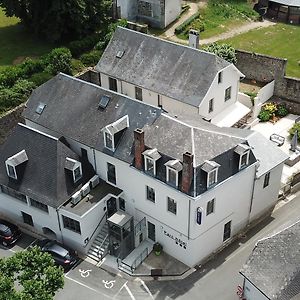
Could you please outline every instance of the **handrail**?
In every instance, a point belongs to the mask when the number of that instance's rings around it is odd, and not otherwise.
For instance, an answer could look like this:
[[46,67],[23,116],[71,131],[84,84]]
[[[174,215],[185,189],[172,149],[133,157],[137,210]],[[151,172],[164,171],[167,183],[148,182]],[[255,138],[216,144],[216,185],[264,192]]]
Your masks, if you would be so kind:
[[106,217],[105,221],[106,219],[107,221],[107,212],[105,212],[105,213],[101,219],[99,223],[91,235],[91,236],[86,238],[86,242],[87,241],[85,245],[84,244],[84,248],[87,247],[87,246],[92,239],[97,230],[100,226],[104,218]]
[[100,246],[99,247],[97,254],[97,255],[100,259],[102,262],[102,260],[106,255],[108,251],[107,252],[108,248],[108,247],[105,249],[103,250],[105,250],[102,254],[101,251],[102,245],[104,245],[104,244],[107,239],[109,235],[108,233],[103,240]]
[[[132,269],[134,270],[142,263],[143,259],[143,255],[146,251],[147,255],[145,257],[145,258],[149,255],[149,251],[147,246],[142,253],[133,261],[132,265]],[[138,265],[137,263],[138,259],[140,259],[140,263]]]

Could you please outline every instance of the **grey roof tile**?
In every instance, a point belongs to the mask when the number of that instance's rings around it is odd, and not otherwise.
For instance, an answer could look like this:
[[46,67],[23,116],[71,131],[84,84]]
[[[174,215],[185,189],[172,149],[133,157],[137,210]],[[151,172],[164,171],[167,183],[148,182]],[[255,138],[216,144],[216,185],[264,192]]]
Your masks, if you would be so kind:
[[[219,71],[231,64],[213,54],[157,38],[152,36],[127,29],[126,28],[118,27],[104,53],[96,67],[97,71],[133,84],[186,103],[190,105],[198,107],[206,94],[213,80]],[[125,50],[124,54],[121,59],[115,56],[120,49]]]

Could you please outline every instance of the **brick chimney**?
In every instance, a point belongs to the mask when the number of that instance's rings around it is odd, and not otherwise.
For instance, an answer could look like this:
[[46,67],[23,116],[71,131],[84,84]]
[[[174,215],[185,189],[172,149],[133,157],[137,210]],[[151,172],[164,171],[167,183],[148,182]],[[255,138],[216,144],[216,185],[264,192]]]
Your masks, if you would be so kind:
[[142,153],[144,152],[145,148],[144,135],[144,131],[141,129],[136,129],[134,132],[134,140],[135,158],[135,167],[140,170],[144,169],[143,168],[143,158]]
[[194,48],[199,49],[199,38],[200,40],[199,32],[196,30],[191,29],[189,32],[189,47],[190,47]]
[[190,187],[192,181],[193,175],[193,154],[187,152],[183,154],[183,163],[182,180],[181,191],[185,193],[189,193]]

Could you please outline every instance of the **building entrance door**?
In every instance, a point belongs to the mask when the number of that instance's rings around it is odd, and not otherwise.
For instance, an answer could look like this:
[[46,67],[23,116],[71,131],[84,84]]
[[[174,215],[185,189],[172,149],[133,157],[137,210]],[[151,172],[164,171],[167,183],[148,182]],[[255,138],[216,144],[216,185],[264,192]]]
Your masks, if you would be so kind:
[[116,211],[117,213],[117,205],[116,198],[112,197],[107,201],[107,216],[108,218],[112,216]]
[[152,223],[148,221],[148,238],[155,242],[156,241],[155,232],[155,225]]

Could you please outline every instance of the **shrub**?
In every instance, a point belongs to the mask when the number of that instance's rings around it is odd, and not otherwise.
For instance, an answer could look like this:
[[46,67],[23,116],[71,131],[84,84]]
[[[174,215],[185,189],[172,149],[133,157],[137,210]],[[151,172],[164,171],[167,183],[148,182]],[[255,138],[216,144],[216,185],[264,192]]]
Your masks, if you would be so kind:
[[175,28],[175,34],[180,34],[184,32],[188,25],[189,26],[195,19],[199,18],[200,14],[200,12],[198,12],[196,13],[190,17],[184,22],[180,25]]
[[298,132],[297,134],[298,138],[298,141],[300,141],[300,123],[296,123],[292,126],[293,127],[289,129],[289,132],[290,138],[293,138],[294,135],[297,129]]
[[276,114],[275,113],[277,110],[277,104],[273,102],[270,102],[263,105],[263,110],[269,111],[271,115],[272,114]]
[[258,118],[259,118],[261,122],[266,122],[270,120],[272,116],[272,115],[269,111],[265,110],[261,110],[260,114],[259,112]]
[[47,58],[48,60],[48,64],[46,70],[48,72],[53,75],[55,75],[60,72],[62,72],[68,74],[72,74],[71,65],[72,56],[70,50],[66,48],[54,48],[50,53]]
[[206,47],[203,47],[203,50],[209,52],[213,53],[229,62],[230,63],[236,63],[237,60],[235,50],[232,46],[228,44],[223,44],[213,43]]
[[25,75],[23,69],[19,66],[11,66],[6,68],[0,72],[0,85],[5,87],[9,87],[13,86],[16,81],[21,78],[24,78]]
[[280,117],[284,117],[285,116],[289,113],[287,108],[286,108],[285,104],[282,103],[278,105],[277,108],[276,115]]
[[44,68],[44,66],[41,60],[35,60],[28,58],[19,66],[23,71],[25,76],[28,77],[29,77],[34,74],[40,72],[42,72]]
[[75,74],[82,71],[85,67],[83,63],[78,59],[74,59],[73,57],[72,62],[72,66],[73,74]]
[[88,36],[83,39],[74,41],[70,43],[69,43],[68,47],[74,57],[79,57],[80,55],[81,54],[94,48],[97,43],[98,43],[100,39],[101,41],[102,35],[101,33],[95,33],[93,34]]
[[95,66],[98,62],[100,59],[102,52],[98,50],[94,50],[90,52],[82,55],[80,57],[80,61],[86,66]]
[[28,79],[32,82],[37,86],[39,86],[53,77],[50,73],[44,72],[40,72],[35,74],[34,74]]

